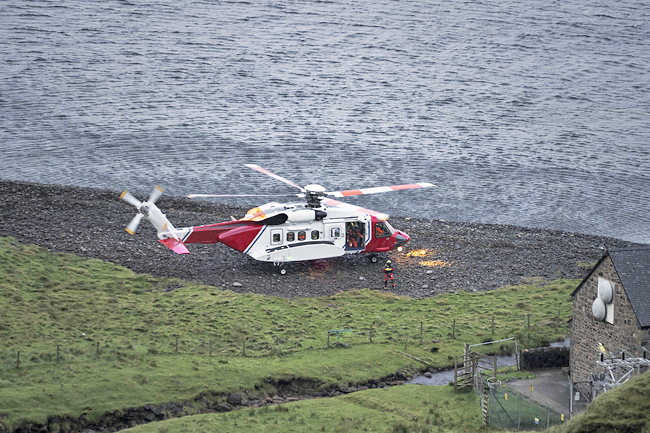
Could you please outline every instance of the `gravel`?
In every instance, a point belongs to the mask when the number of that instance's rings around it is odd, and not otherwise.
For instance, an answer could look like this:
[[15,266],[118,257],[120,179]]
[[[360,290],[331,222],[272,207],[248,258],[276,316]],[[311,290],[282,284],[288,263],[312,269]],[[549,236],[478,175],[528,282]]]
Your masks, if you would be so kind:
[[[395,266],[396,294],[414,297],[429,297],[442,293],[460,291],[484,291],[528,281],[532,276],[543,282],[559,278],[583,278],[589,270],[587,264],[594,264],[601,256],[605,248],[632,246],[637,244],[611,238],[549,230],[488,224],[450,222],[418,218],[391,217],[390,224],[410,234],[411,239],[402,253],[392,252],[381,256],[378,263],[371,263],[367,254],[349,255],[338,258],[291,264],[286,275],[280,276],[273,264],[256,261],[221,244],[187,244],[190,255],[177,255],[159,243],[153,227],[144,219],[134,237],[123,230],[136,213],[134,207],[120,200],[118,191],[0,180],[0,225],[4,236],[12,236],[22,243],[39,245],[55,252],[64,252],[119,264],[136,272],[197,281],[241,293],[254,293],[291,298],[327,296],[341,291],[364,288],[383,289],[383,265],[389,257]],[[214,223],[242,217],[248,209],[183,198],[162,196],[157,203],[176,227]]]

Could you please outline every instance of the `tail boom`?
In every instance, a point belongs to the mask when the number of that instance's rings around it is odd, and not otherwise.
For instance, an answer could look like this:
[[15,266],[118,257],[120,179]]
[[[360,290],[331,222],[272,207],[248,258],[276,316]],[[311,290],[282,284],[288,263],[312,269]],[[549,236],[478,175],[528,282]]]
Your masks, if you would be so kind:
[[170,224],[166,229],[158,233],[160,242],[178,254],[187,254],[190,252],[184,244],[191,243],[212,244],[220,242],[238,251],[244,252],[255,239],[264,226],[254,222],[236,220],[201,226],[191,227],[176,229]]

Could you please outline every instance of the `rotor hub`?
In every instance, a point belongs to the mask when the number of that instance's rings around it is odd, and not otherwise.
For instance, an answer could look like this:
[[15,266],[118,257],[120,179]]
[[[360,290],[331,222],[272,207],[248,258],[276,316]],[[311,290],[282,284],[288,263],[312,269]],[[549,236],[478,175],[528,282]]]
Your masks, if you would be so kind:
[[320,185],[315,184],[311,184],[304,187],[304,189],[308,195],[319,195],[324,196],[326,193],[326,188]]
[[315,184],[311,184],[304,187],[305,194],[307,201],[307,205],[310,207],[319,207],[321,201],[327,194],[326,190],[323,186]]

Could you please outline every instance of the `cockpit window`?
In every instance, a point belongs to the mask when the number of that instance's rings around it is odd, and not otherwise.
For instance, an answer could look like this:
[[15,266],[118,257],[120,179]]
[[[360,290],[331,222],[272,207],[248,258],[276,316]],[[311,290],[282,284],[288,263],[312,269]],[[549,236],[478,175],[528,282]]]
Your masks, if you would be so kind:
[[375,237],[378,238],[385,238],[390,236],[391,235],[391,231],[388,224],[384,222],[377,222],[375,225]]

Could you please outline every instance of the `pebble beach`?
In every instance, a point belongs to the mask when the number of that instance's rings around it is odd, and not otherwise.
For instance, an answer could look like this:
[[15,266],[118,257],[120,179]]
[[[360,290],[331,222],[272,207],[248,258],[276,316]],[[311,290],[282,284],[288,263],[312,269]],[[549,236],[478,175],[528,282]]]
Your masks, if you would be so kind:
[[[327,296],[343,291],[366,288],[383,291],[383,265],[389,257],[395,268],[396,294],[419,298],[457,291],[477,292],[530,282],[542,283],[560,278],[581,279],[606,249],[637,245],[630,242],[606,237],[516,226],[455,222],[418,218],[390,217],[391,225],[410,234],[411,240],[401,253],[393,252],[381,255],[377,263],[371,263],[367,254],[348,255],[337,258],[290,264],[287,275],[280,275],[272,264],[257,261],[222,244],[187,244],[190,255],[177,255],[159,243],[154,228],[144,219],[134,236],[129,234],[124,229],[135,214],[135,209],[119,199],[120,192],[97,189],[0,180],[0,224],[3,236],[10,236],[25,244],[35,244],[55,252],[63,252],[115,263],[139,273],[196,281],[240,293],[252,293],[290,298]],[[240,218],[247,212],[245,208],[163,195],[156,204],[176,227],[202,225]]]

